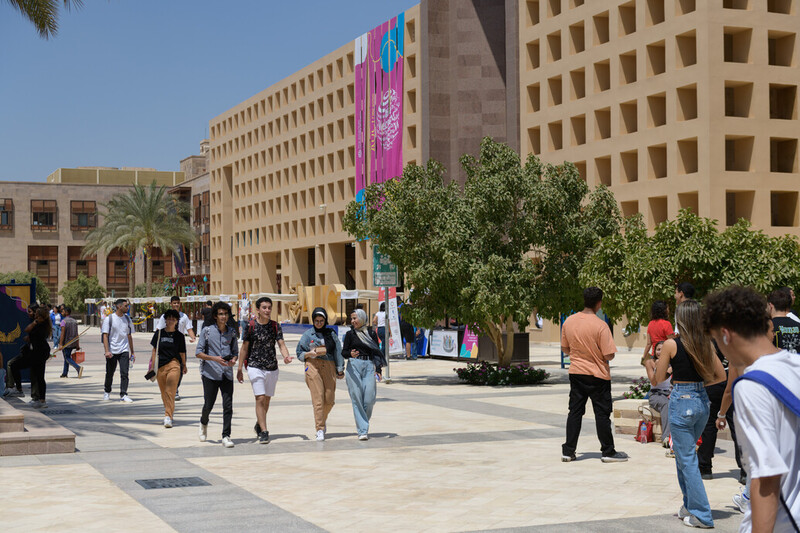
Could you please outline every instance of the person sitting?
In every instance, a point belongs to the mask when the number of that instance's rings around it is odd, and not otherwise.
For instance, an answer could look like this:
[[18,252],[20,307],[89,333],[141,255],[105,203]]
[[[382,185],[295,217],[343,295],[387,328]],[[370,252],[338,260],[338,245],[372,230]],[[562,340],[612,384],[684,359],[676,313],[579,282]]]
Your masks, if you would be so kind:
[[651,384],[648,401],[650,407],[659,412],[661,419],[661,423],[662,433],[661,438],[663,446],[668,448],[669,434],[669,398],[672,387],[671,382],[671,375],[661,382],[656,381],[656,368],[661,352],[664,341],[659,341],[654,348],[652,358],[645,360],[645,366],[646,372]]

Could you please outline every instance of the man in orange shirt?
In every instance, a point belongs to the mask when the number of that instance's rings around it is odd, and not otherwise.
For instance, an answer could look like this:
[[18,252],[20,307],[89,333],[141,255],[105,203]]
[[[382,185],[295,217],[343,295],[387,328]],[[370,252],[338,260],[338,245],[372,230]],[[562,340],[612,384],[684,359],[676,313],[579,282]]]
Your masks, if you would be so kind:
[[615,450],[610,418],[613,405],[611,395],[611,378],[608,362],[615,357],[616,347],[608,325],[596,315],[602,305],[603,291],[596,287],[590,287],[583,290],[584,310],[574,314],[567,318],[562,327],[561,350],[570,357],[569,377],[570,383],[569,411],[566,427],[566,441],[562,446],[562,462],[569,462],[576,459],[575,453],[587,400],[591,398],[595,416],[597,436],[601,444],[602,462],[624,462],[629,458],[626,454]]

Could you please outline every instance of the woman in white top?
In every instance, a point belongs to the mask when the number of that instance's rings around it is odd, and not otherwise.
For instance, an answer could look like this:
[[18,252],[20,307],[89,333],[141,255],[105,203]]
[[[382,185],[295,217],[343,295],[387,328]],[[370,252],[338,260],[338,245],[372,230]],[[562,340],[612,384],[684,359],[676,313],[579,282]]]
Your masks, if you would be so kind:
[[385,303],[381,302],[379,307],[379,311],[374,315],[372,323],[377,329],[378,336],[381,342],[385,341],[386,314],[385,309]]

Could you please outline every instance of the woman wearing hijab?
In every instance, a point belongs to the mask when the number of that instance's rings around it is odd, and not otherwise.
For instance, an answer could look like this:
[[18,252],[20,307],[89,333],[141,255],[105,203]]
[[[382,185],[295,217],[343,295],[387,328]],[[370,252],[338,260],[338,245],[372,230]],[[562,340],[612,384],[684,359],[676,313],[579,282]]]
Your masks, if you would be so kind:
[[353,410],[358,433],[358,440],[368,440],[369,421],[376,398],[376,374],[380,375],[383,361],[383,357],[378,346],[378,339],[376,333],[366,325],[367,317],[363,309],[356,309],[351,316],[352,329],[346,333],[344,340],[342,354],[345,359],[349,359],[346,372],[346,381],[353,406]]
[[335,402],[336,380],[344,378],[344,360],[342,356],[342,347],[338,337],[327,325],[328,316],[323,308],[318,307],[313,310],[312,315],[313,328],[306,331],[302,336],[297,346],[297,358],[305,363],[305,380],[311,394],[316,428],[316,441],[325,441],[326,420]]

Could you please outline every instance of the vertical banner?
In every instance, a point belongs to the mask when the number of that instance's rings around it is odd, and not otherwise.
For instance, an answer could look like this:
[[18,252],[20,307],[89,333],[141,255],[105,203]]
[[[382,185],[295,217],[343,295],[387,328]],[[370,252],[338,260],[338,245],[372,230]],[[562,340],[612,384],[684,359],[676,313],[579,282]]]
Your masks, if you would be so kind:
[[404,12],[387,22],[355,39],[354,70],[355,79],[356,173],[356,200],[362,200],[363,190],[368,184],[385,182],[402,174],[404,39]]
[[[388,288],[389,294],[389,304],[387,312],[387,318],[390,334],[388,350],[388,355],[394,355],[405,354],[405,349],[400,330],[399,317],[395,287]],[[379,288],[379,301],[385,301],[385,292],[386,288]]]
[[461,345],[459,357],[464,358],[472,358],[477,359],[478,353],[478,335],[467,327],[465,327],[465,331],[462,343]]

